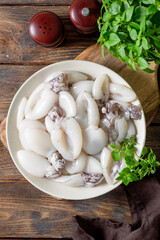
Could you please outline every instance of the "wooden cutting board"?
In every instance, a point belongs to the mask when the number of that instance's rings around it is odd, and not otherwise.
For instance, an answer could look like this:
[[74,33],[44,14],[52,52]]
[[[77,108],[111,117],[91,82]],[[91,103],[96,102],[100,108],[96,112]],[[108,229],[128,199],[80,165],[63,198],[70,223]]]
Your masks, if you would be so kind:
[[[85,50],[79,55],[74,59],[78,60],[82,60],[91,61],[105,66],[111,69],[117,73],[127,81],[131,86],[136,93],[142,105],[145,114],[147,126],[151,123],[158,109],[158,106],[160,102],[159,96],[158,81],[158,66],[153,63],[152,61],[150,68],[155,69],[155,72],[151,74],[146,73],[140,69],[136,72],[130,68],[128,66],[126,63],[122,63],[119,59],[115,58],[108,53],[106,49],[105,54],[105,58],[103,59],[101,55],[101,47],[98,45],[93,45]],[[6,138],[6,117],[2,122],[0,126],[0,137],[3,144],[7,147]]]

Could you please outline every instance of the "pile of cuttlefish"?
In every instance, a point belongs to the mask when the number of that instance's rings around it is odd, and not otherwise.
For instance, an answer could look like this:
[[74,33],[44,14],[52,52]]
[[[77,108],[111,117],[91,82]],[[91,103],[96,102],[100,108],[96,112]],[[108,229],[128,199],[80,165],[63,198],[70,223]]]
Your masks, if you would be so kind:
[[133,104],[136,96],[132,89],[126,86],[112,82],[107,74],[103,74],[93,79],[83,73],[71,71],[69,72],[63,72],[53,73],[51,77],[37,87],[28,98],[24,97],[19,104],[17,116],[17,128],[22,149],[17,152],[18,160],[23,168],[29,173],[37,177],[45,177],[53,181],[76,187],[79,186],[94,186],[106,181],[109,184],[114,184],[119,172],[125,167],[125,163],[123,159],[115,162],[112,157],[112,150],[109,145],[111,142],[117,145],[125,138],[136,136],[136,128],[134,124],[135,120],[141,119],[141,107]]

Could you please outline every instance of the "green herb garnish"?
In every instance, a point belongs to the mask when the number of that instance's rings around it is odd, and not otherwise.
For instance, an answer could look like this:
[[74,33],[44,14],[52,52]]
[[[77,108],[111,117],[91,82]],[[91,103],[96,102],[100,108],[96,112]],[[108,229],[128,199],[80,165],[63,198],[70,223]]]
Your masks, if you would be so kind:
[[149,154],[147,147],[144,146],[143,148],[141,157],[138,156],[136,152],[136,145],[135,138],[133,137],[128,138],[130,139],[124,139],[118,147],[113,144],[110,144],[111,148],[113,149],[112,154],[114,161],[118,161],[122,158],[124,158],[127,167],[125,168],[120,172],[119,173],[119,177],[115,179],[118,180],[122,180],[123,184],[127,185],[131,182],[140,180],[147,175],[154,174],[156,171],[156,167],[160,166],[160,162],[156,161],[156,157],[151,148]]
[[102,55],[104,58],[104,48],[106,48],[110,54],[111,54],[115,57],[119,58],[122,62],[126,62],[132,69],[136,70],[135,63],[137,63],[138,67],[149,73],[153,72],[153,70],[149,69],[149,62],[153,60],[156,64],[160,64],[160,54],[157,52],[160,51],[160,4],[159,0],[102,0],[102,5],[99,19],[98,20],[98,25],[100,33],[100,36],[97,42],[102,45]]

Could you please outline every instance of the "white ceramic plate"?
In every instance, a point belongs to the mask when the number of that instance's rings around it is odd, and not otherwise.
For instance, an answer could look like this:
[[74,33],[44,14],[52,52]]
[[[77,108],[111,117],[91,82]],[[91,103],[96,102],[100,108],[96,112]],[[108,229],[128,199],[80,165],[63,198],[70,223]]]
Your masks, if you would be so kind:
[[[31,76],[21,87],[16,94],[11,104],[8,112],[6,132],[7,136],[7,143],[10,154],[16,166],[23,176],[33,185],[37,188],[46,193],[58,198],[76,200],[87,199],[99,196],[108,192],[114,189],[122,183],[120,181],[113,185],[109,185],[105,183],[99,185],[92,188],[86,187],[72,187],[66,186],[62,184],[53,182],[45,178],[41,178],[35,177],[26,172],[19,163],[17,157],[17,151],[22,149],[19,139],[18,132],[16,128],[16,119],[18,106],[23,96],[29,97],[33,90],[42,82],[46,80],[53,72],[64,71],[66,70],[71,71],[78,71],[89,75],[94,78],[103,73],[107,73],[109,76],[112,82],[120,83],[129,86],[127,82],[117,74],[111,70],[101,65],[94,63],[86,61],[70,60],[72,61],[65,61],[53,64],[46,67],[40,70]],[[137,130],[138,153],[141,153],[143,147],[145,142],[146,133],[146,129],[145,118],[142,110],[142,119],[135,122]],[[138,98],[135,102],[135,104],[140,104]]]

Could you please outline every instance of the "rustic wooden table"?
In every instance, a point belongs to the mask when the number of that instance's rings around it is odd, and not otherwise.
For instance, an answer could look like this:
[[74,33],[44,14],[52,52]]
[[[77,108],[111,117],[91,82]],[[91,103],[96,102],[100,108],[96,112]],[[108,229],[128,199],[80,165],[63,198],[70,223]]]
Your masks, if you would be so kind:
[[[9,105],[16,91],[29,76],[46,65],[63,60],[73,59],[87,47],[95,43],[98,37],[98,33],[86,36],[80,34],[75,31],[69,20],[68,13],[69,6],[73,0],[1,0],[0,3],[0,123],[6,116]],[[0,141],[0,239],[20,238],[46,238],[61,239],[62,237],[71,238],[71,217],[78,214],[90,217],[102,217],[117,221],[122,221],[131,223],[131,218],[128,204],[123,186],[119,186],[116,190],[97,198],[83,201],[71,201],[57,200],[33,187],[30,183],[28,183],[15,167],[7,150]],[[28,24],[32,16],[38,12],[44,10],[52,11],[60,16],[65,25],[66,31],[66,37],[64,42],[60,47],[55,49],[42,47],[33,42],[30,37],[28,31]],[[147,130],[147,136],[146,145],[154,150],[158,157],[160,154],[160,110],[154,120]]]

